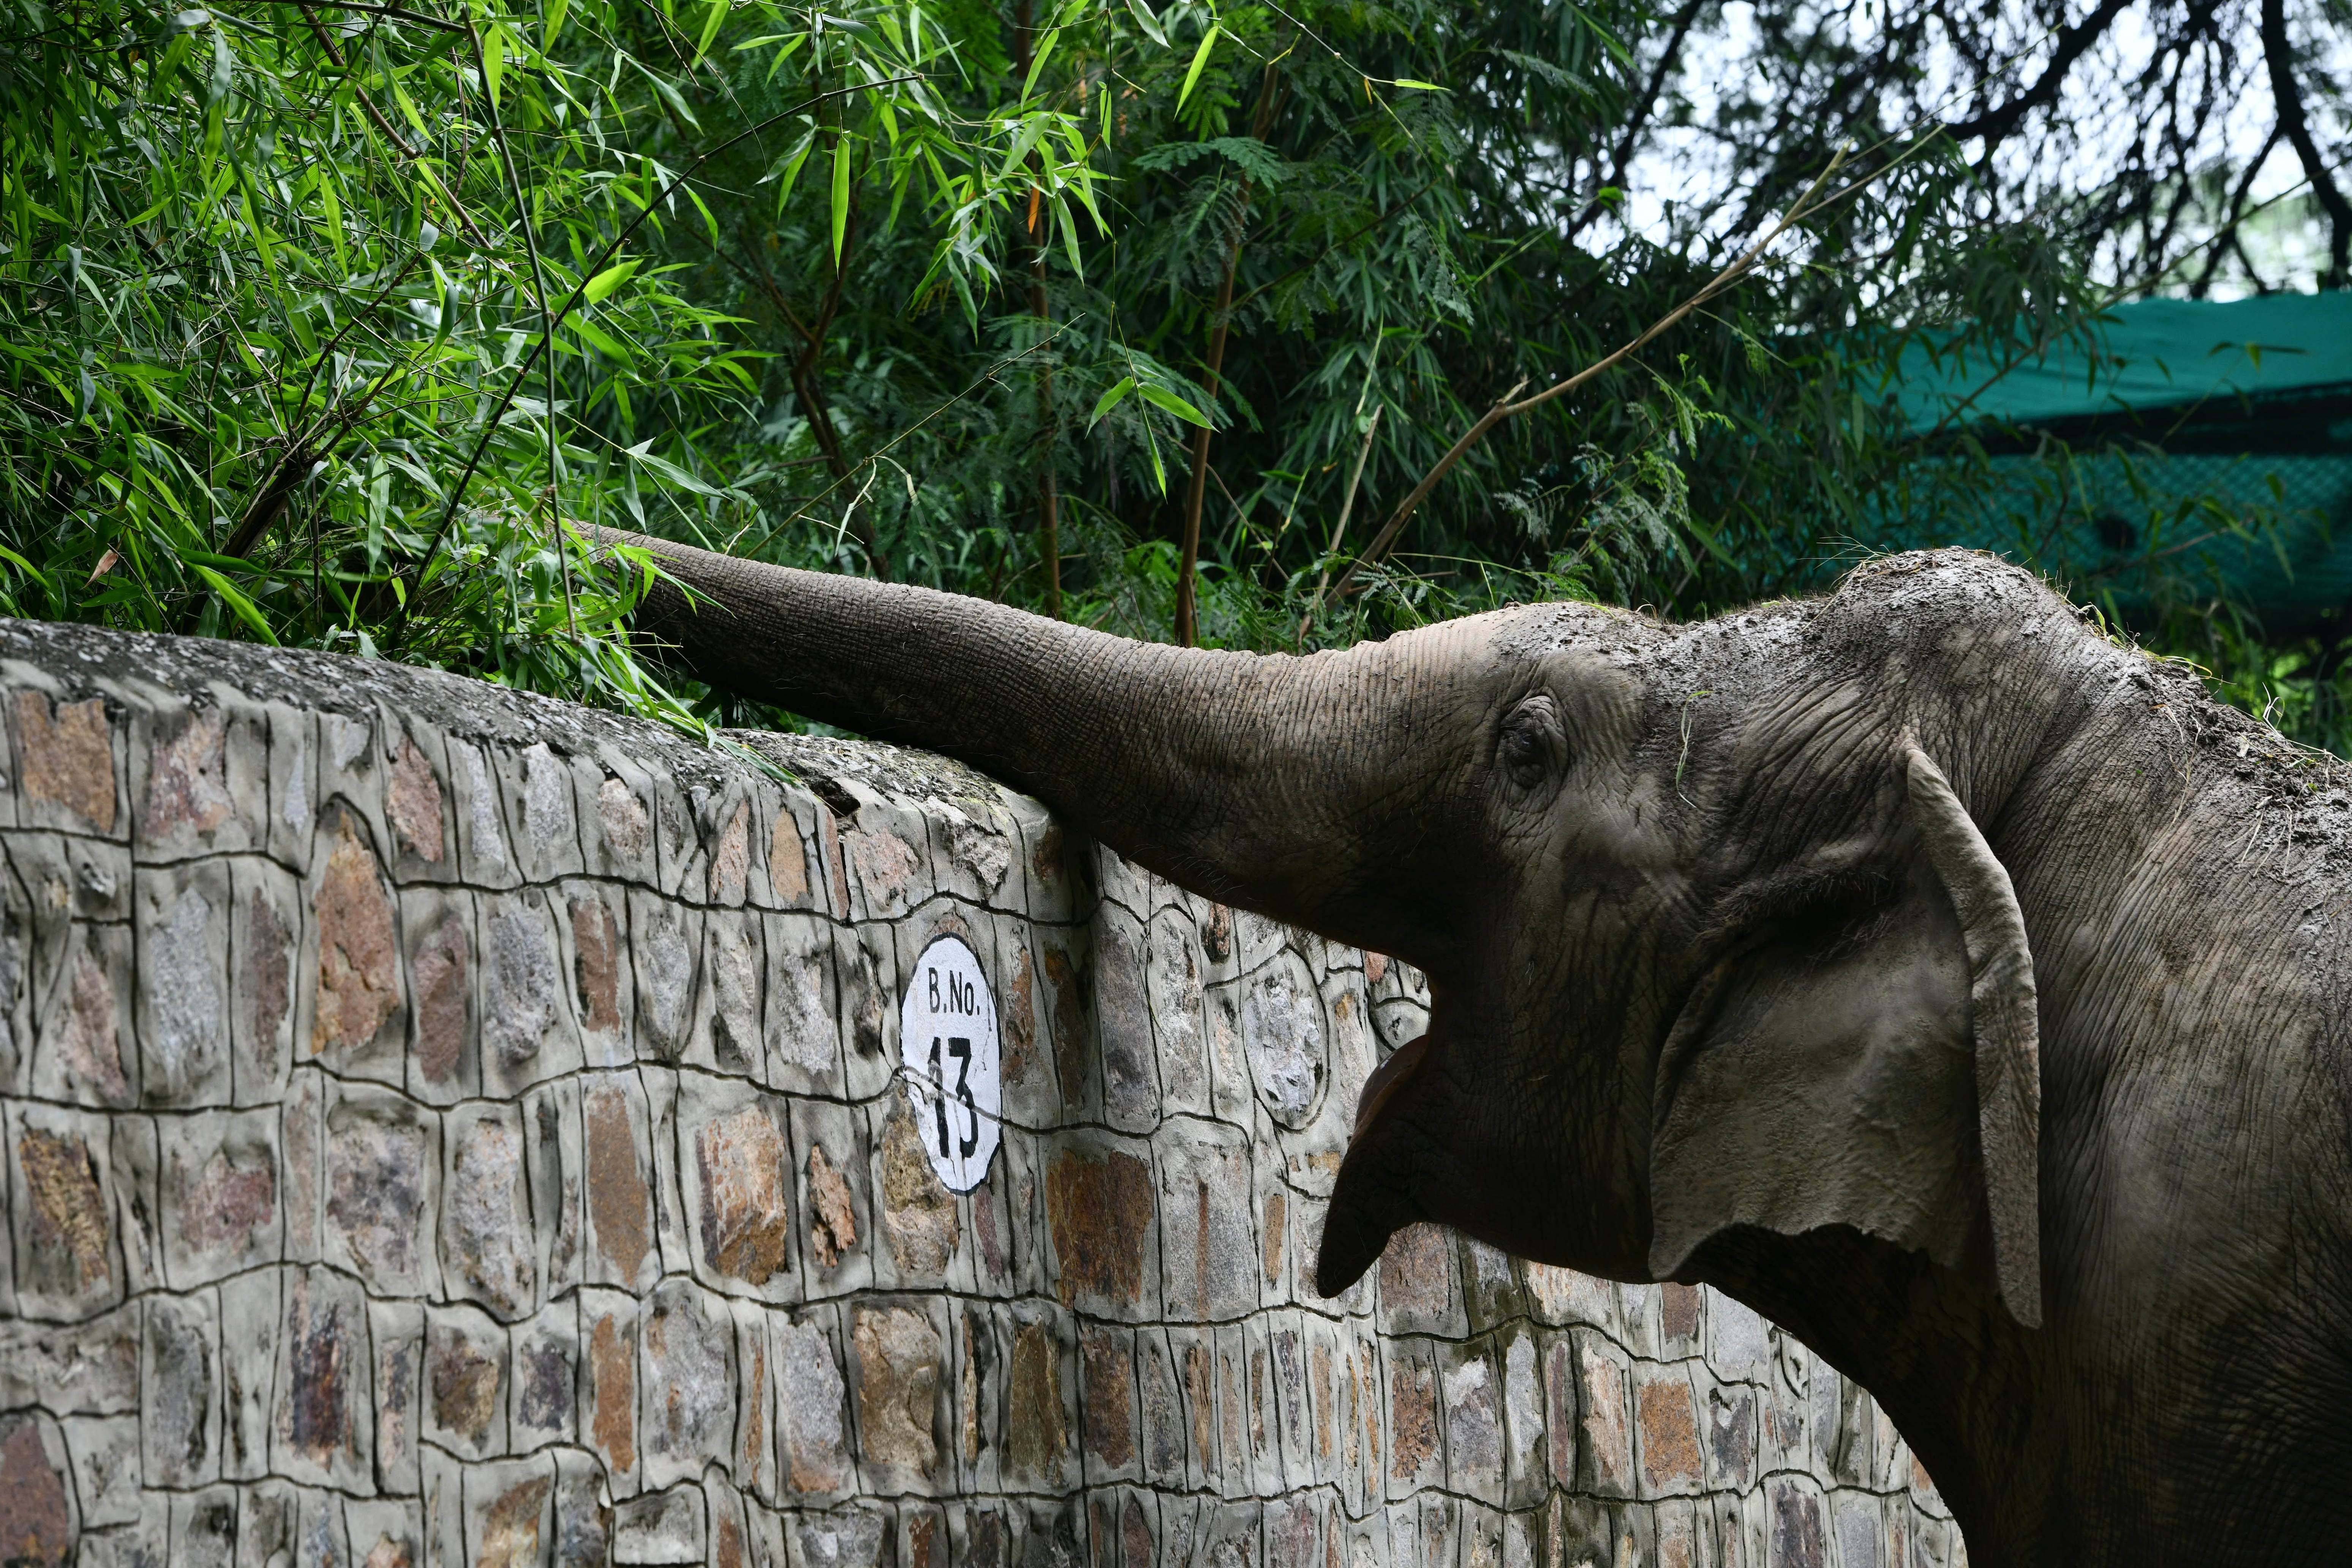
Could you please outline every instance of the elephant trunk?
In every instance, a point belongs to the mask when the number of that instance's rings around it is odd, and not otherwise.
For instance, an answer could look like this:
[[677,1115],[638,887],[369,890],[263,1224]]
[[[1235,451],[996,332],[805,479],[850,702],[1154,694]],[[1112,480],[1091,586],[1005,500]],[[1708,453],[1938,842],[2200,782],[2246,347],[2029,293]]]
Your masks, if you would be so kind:
[[1297,658],[1182,648],[1121,638],[985,602],[928,590],[749,562],[663,541],[604,530],[606,539],[651,549],[677,584],[657,583],[635,620],[699,679],[819,720],[957,757],[1041,799],[1068,824],[1183,886],[1350,941],[1380,942],[1390,924],[1364,901],[1370,825],[1359,818],[1389,794],[1414,724],[1402,709],[1412,688],[1379,647]]

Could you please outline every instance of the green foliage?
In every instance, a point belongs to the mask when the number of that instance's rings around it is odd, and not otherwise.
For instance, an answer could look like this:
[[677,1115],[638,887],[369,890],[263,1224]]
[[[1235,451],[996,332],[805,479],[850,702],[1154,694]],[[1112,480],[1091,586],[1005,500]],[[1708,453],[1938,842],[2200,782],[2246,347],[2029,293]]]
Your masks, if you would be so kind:
[[[1703,5],[1659,15],[1637,0],[1519,0],[1502,9],[1424,1],[845,0],[826,11],[749,0],[237,4],[176,13],[132,0],[0,1],[0,611],[380,653],[671,719],[769,719],[649,675],[625,627],[648,567],[588,546],[608,521],[789,563],[921,581],[1150,637],[1171,635],[1194,444],[1208,431],[1201,568],[1202,640],[1265,649],[1328,646],[1517,599],[1584,595],[1691,616],[1822,584],[1930,477],[1963,500],[1990,482],[1972,432],[1907,433],[1885,409],[1888,377],[1908,344],[1982,359],[2080,328],[2120,287],[2090,270],[2107,240],[2079,225],[2059,236],[1928,118],[1882,126],[1792,65],[1810,120],[1729,102],[1717,124],[1749,195],[1636,230],[1617,219],[1644,147],[1699,117],[1676,55]],[[1856,185],[1768,250],[1755,274],[1606,374],[1488,432],[1342,595],[1331,584],[1462,432],[1512,386],[1543,387],[1592,363],[1671,310],[1763,231],[1851,130]],[[2339,740],[2329,655],[2281,649],[2189,584],[2154,632],[2251,701],[2284,682],[2285,721]]]

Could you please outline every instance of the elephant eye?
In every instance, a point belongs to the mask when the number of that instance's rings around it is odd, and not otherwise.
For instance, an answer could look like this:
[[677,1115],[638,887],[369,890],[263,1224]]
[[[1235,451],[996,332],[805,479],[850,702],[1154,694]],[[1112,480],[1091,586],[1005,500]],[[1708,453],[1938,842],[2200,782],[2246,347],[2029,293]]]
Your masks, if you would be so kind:
[[1505,720],[1497,742],[1497,759],[1509,780],[1522,790],[1540,787],[1552,776],[1565,752],[1565,741],[1556,706],[1549,696],[1538,694],[1522,700]]

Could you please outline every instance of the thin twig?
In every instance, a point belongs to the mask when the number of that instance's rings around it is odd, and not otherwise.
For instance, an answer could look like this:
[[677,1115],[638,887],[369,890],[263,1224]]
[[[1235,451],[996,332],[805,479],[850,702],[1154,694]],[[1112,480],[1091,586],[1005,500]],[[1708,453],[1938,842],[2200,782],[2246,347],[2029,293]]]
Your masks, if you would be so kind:
[[[1498,423],[1562,395],[1617,365],[1748,275],[1769,246],[1795,223],[1861,187],[1868,181],[1853,183],[1827,198],[1818,198],[1822,186],[1843,164],[1847,154],[1843,148],[1780,220],[1698,290],[1613,353],[1535,395],[1518,400],[1524,380],[1498,400],[1460,437],[1398,507],[1363,553],[1346,568],[1331,590],[1334,597],[1344,595],[1362,568],[1377,563],[1391,547],[1420,504],[1474,444]],[[1874,179],[1895,166],[1895,159],[1869,178]]]
[[1342,506],[1326,548],[1310,605],[1301,619],[1295,639],[1301,647],[1316,614],[1320,610],[1329,575],[1329,565],[1342,542],[1357,497],[1359,483],[1386,405],[1376,405],[1367,425],[1345,487]]

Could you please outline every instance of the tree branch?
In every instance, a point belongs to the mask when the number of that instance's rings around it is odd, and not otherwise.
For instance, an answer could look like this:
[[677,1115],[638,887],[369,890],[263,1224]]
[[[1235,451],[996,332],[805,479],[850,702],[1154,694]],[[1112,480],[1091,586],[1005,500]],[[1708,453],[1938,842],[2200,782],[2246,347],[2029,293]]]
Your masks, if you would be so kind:
[[2299,88],[2294,79],[2292,46],[2286,32],[2284,0],[2263,0],[2261,15],[2261,37],[2280,127],[2294,148],[2330,225],[2330,268],[2318,280],[2319,288],[2343,287],[2352,282],[2352,203],[2337,184],[2311,132]]

